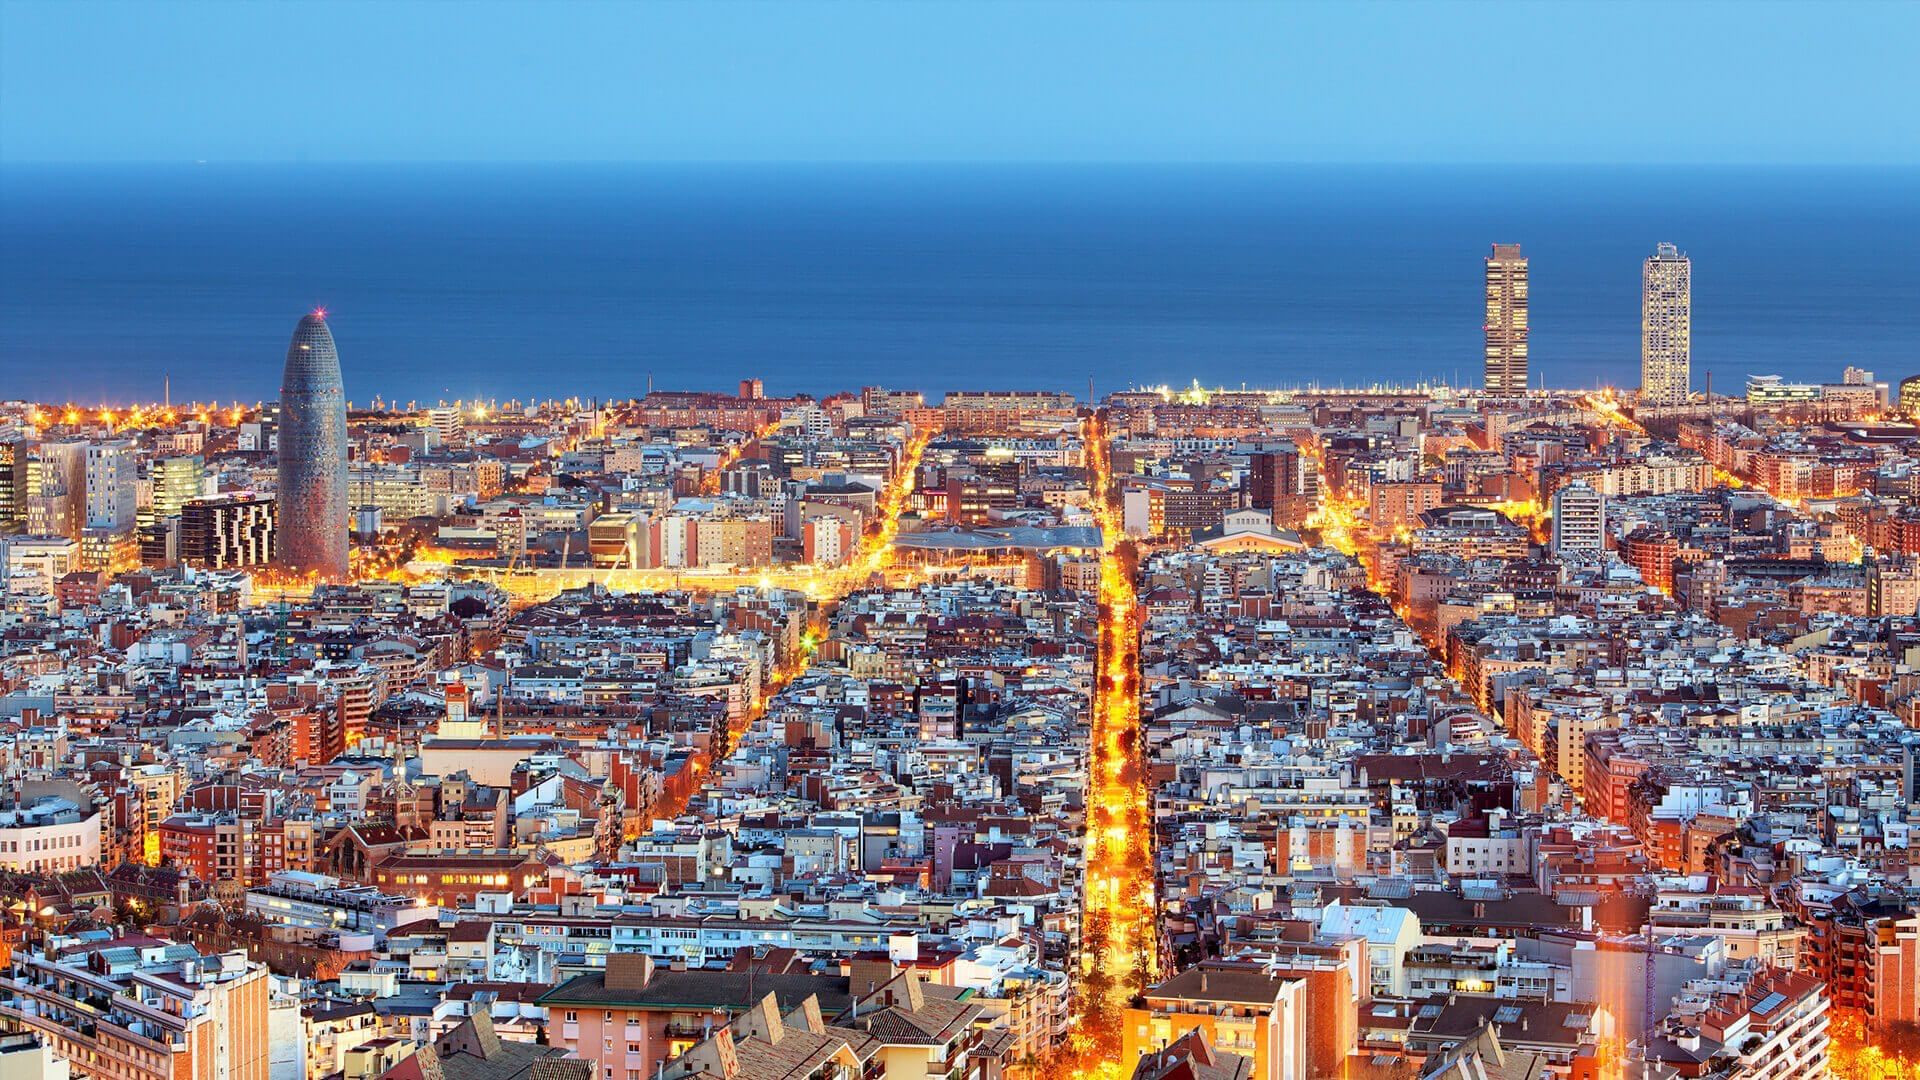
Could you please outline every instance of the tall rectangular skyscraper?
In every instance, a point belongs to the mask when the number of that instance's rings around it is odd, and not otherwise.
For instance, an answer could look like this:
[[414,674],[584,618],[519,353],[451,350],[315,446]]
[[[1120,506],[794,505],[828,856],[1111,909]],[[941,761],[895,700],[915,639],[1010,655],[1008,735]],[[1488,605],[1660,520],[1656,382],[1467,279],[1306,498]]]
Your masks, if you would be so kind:
[[1497,394],[1523,394],[1528,387],[1529,373],[1528,335],[1529,331],[1528,264],[1519,244],[1494,244],[1485,265],[1485,365],[1484,384],[1487,392]]
[[1656,253],[1645,261],[1643,275],[1643,318],[1641,403],[1651,405],[1679,405],[1687,402],[1690,390],[1690,260],[1671,243],[1658,243]]
[[111,441],[87,445],[84,467],[86,527],[119,533],[131,530],[136,522],[138,491],[134,444],[128,441]]

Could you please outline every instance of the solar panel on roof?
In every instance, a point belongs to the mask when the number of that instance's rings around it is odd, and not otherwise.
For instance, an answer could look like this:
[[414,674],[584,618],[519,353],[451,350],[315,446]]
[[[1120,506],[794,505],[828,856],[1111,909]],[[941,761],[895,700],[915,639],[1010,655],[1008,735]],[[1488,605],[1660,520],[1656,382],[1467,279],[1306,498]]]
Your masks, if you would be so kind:
[[1494,1022],[1500,1024],[1510,1024],[1518,1022],[1523,1012],[1522,1008],[1518,1006],[1508,1005],[1497,1009],[1494,1015]]
[[1775,992],[1769,994],[1756,1005],[1754,1011],[1759,1014],[1765,1015],[1786,1002],[1787,998],[1784,994]]

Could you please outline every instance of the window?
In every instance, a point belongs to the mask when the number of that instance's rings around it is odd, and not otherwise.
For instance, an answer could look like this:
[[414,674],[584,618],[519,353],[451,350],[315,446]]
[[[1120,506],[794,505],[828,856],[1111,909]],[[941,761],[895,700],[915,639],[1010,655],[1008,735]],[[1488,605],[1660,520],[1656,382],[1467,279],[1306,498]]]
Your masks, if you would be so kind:
[[564,1020],[570,1023],[577,1022],[578,1017],[576,1010],[567,1010],[564,1016]]

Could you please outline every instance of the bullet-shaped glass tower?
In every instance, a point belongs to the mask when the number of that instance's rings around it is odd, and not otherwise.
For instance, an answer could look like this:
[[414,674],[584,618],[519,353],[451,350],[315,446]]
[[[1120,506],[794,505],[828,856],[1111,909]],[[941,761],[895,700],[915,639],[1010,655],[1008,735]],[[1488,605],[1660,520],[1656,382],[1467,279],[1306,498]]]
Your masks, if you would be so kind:
[[301,318],[287,353],[282,383],[278,432],[277,563],[296,573],[313,573],[325,580],[344,580],[348,571],[347,465],[348,451],[344,389],[338,356],[322,310]]

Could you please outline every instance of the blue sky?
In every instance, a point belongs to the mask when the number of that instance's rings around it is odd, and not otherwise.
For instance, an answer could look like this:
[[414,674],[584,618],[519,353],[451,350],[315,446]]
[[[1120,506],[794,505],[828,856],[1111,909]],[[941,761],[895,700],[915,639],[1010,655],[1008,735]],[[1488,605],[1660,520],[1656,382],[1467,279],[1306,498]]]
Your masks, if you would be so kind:
[[139,2],[0,0],[0,161],[728,160],[1799,163],[1920,164],[1920,3],[1767,3],[1086,3],[541,2]]

